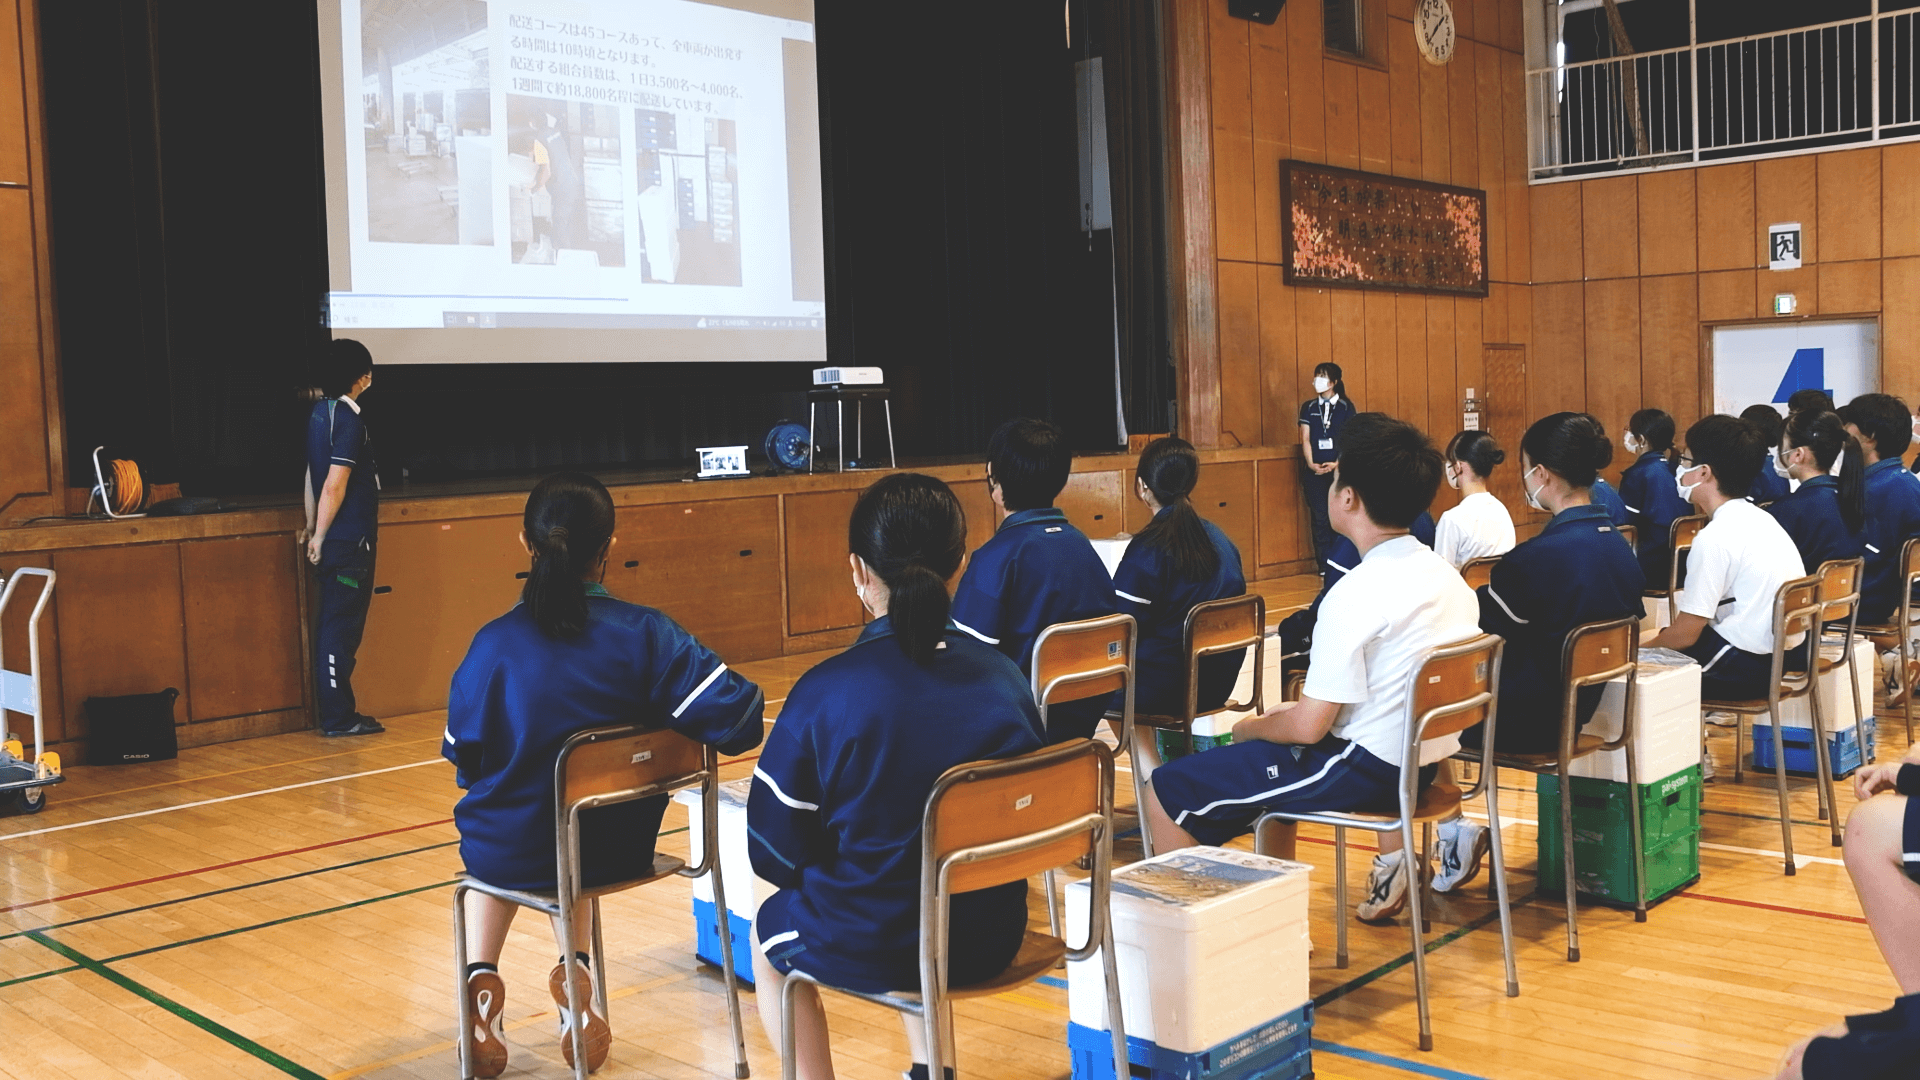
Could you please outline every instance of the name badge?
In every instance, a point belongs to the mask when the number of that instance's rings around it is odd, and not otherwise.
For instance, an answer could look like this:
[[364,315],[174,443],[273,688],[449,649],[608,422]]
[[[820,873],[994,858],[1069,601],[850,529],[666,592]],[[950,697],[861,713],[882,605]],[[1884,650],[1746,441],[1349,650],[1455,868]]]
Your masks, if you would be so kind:
[[1323,450],[1332,450],[1334,447],[1334,441],[1330,438],[1324,438],[1317,441],[1317,448]]

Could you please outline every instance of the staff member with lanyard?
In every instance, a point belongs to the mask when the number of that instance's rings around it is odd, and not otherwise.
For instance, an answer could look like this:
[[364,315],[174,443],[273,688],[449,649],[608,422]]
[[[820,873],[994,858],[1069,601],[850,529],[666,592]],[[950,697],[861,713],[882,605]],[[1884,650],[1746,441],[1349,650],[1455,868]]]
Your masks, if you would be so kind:
[[321,389],[325,396],[311,411],[306,443],[307,475],[304,487],[306,556],[317,569],[318,593],[314,664],[318,725],[322,736],[334,737],[376,734],[386,730],[373,717],[357,713],[351,680],[373,589],[378,485],[371,445],[357,400],[372,384],[372,356],[364,345],[348,338],[330,341],[321,361]]
[[1314,370],[1313,385],[1317,395],[1302,403],[1299,414],[1304,465],[1306,470],[1302,485],[1310,514],[1314,555],[1318,570],[1324,576],[1327,570],[1327,558],[1337,541],[1329,520],[1327,498],[1333,483],[1337,454],[1335,448],[1338,431],[1358,411],[1347,398],[1341,368],[1336,363],[1322,362]]

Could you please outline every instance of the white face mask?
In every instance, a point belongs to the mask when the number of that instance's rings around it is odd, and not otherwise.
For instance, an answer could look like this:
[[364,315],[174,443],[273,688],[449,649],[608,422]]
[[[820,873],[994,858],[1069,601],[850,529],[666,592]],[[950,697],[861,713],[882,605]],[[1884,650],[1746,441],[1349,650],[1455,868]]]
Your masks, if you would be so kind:
[[1920,416],[1912,416],[1912,429],[1910,437],[1913,444],[1920,444]]
[[1445,471],[1446,480],[1450,488],[1457,490],[1461,487],[1461,477],[1455,465],[1447,464]]
[[[1703,481],[1698,481],[1692,484],[1678,483],[1678,494],[1681,499],[1691,504],[1691,496]],[[1705,467],[1697,465],[1679,473],[1676,477],[1677,481],[1682,477]]]
[[1324,394],[1331,388],[1332,384],[1330,380],[1323,376],[1316,376],[1313,380],[1313,387],[1317,394]]
[[1623,438],[1623,447],[1628,453],[1637,455],[1641,452],[1644,445],[1635,435],[1628,433]]
[[1539,493],[1547,486],[1544,482],[1538,487],[1529,487],[1526,481],[1533,472],[1542,467],[1537,465],[1525,473],[1522,478],[1526,502],[1533,509],[1543,511],[1548,509],[1539,500]]
[[1786,456],[1791,451],[1776,451],[1773,457],[1773,469],[1779,477],[1791,479],[1790,468],[1786,460]]

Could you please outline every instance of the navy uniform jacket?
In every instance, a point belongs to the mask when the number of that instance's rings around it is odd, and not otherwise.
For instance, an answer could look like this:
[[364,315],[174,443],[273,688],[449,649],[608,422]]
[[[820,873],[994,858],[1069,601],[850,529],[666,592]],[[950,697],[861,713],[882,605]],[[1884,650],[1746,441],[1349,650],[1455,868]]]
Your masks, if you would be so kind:
[[[1608,520],[1605,509],[1591,504],[1564,509],[1553,517],[1539,535],[1509,551],[1493,569],[1490,584],[1479,589],[1482,630],[1505,638],[1499,689],[1499,751],[1507,753],[1557,753],[1564,688],[1560,654],[1570,630],[1588,623],[1644,615],[1641,573],[1633,553]],[[1583,725],[1597,708],[1602,687],[1582,690],[1577,711]],[[1468,734],[1468,745],[1478,745],[1478,727]]]
[[[554,770],[560,747],[568,737],[584,729],[627,723],[666,726],[730,754],[756,747],[762,736],[763,694],[663,613],[615,599],[598,585],[588,584],[588,626],[578,638],[552,639],[541,632],[524,603],[480,629],[452,681],[442,753],[458,767],[457,783],[467,792],[454,809],[466,870],[490,884],[519,888],[555,888]],[[582,819],[582,857],[587,881],[595,881],[592,852],[622,845],[650,850],[652,838],[621,829],[638,819],[657,823],[665,798],[626,803],[587,812]]]
[[1793,490],[1789,479],[1781,476],[1774,466],[1776,452],[1770,448],[1762,457],[1759,472],[1750,488],[1749,499],[1758,504],[1772,503],[1787,497]]
[[1337,436],[1346,421],[1358,413],[1357,407],[1343,395],[1337,395],[1330,401],[1317,395],[1303,402],[1300,408],[1298,422],[1310,428],[1308,443],[1303,449],[1307,461],[1317,465],[1337,460]]
[[[1014,512],[1001,524],[994,537],[975,551],[953,597],[952,619],[956,626],[1008,656],[1030,677],[1033,646],[1040,632],[1052,624],[1111,615],[1118,610],[1111,577],[1089,541],[1056,507]],[[1106,695],[1050,706],[1051,741],[1090,736],[1107,706]]]
[[1837,480],[1829,475],[1817,475],[1805,481],[1792,493],[1771,503],[1766,509],[1788,533],[1801,555],[1806,573],[1813,574],[1825,561],[1863,557],[1865,553],[1863,531],[1849,531],[1839,509]]
[[1866,624],[1886,624],[1899,609],[1902,548],[1907,540],[1920,535],[1920,478],[1907,470],[1899,458],[1887,458],[1868,467],[1865,473],[1866,513],[1864,535],[1866,570],[1859,620]]
[[[870,622],[852,648],[812,668],[792,689],[755,770],[748,808],[751,861],[756,874],[782,890],[763,902],[757,918],[760,940],[769,958],[851,988],[892,990],[918,988],[919,900],[923,811],[936,781],[946,770],[963,763],[1017,756],[1040,748],[1039,717],[1026,681],[1009,658],[951,627],[931,664],[915,664],[894,640],[889,617]],[[968,943],[953,959],[956,983],[975,956],[989,969],[979,979],[1001,971],[1017,950],[1026,926],[1025,882],[956,895],[951,908],[953,940]]]
[[1623,473],[1620,494],[1638,534],[1638,561],[1642,568],[1645,588],[1662,590],[1667,589],[1670,567],[1670,526],[1676,518],[1693,514],[1692,506],[1680,497],[1673,467],[1661,452],[1651,451],[1644,454]]
[[1590,489],[1591,504],[1601,506],[1607,510],[1610,523],[1617,526],[1629,525],[1631,517],[1623,499],[1604,478],[1597,478]]
[[375,535],[377,525],[378,481],[371,440],[356,403],[347,398],[329,398],[316,402],[310,413],[306,450],[310,488],[317,502],[332,465],[339,464],[351,470],[341,505],[336,512],[326,539],[354,544]]
[[[1136,665],[1136,712],[1176,716],[1184,711],[1188,667],[1183,640],[1185,620],[1192,606],[1211,600],[1244,595],[1247,591],[1239,554],[1231,540],[1215,524],[1201,519],[1219,556],[1219,567],[1209,580],[1188,580],[1177,577],[1165,551],[1135,542],[1129,544],[1112,580],[1121,611],[1134,616],[1139,625]],[[1243,661],[1244,649],[1201,659],[1198,709],[1203,712],[1223,705],[1231,693]]]

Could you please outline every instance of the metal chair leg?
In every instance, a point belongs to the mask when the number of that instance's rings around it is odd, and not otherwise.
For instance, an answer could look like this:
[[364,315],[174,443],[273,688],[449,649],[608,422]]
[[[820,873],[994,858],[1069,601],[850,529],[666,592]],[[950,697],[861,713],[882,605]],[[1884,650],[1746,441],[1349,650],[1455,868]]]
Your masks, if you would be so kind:
[[794,1029],[795,1009],[794,1001],[798,986],[803,980],[796,973],[790,973],[783,979],[779,1005],[782,1019],[780,1048],[783,1080],[796,1080],[797,1070]]
[[1780,814],[1785,875],[1794,876],[1796,872],[1792,839],[1792,824],[1786,772],[1783,736],[1777,705],[1770,709],[1775,758],[1775,775]]
[[1855,640],[1850,635],[1846,643],[1845,658],[1845,667],[1853,703],[1854,726],[1856,730],[1856,740],[1863,764],[1877,760],[1877,755],[1870,755],[1864,724],[1866,711],[1860,697],[1858,671],[1854,662]]
[[466,1079],[473,1076],[473,1055],[472,1036],[475,1019],[472,1014],[467,985],[467,967],[469,962],[466,938],[466,915],[463,902],[469,890],[464,882],[456,884],[453,895],[454,962],[456,971],[457,1030],[455,1042],[459,1076]]
[[1411,907],[1409,926],[1412,944],[1419,1025],[1419,1046],[1422,1051],[1432,1051],[1433,1044],[1426,965],[1426,953],[1423,929],[1424,919],[1420,879],[1413,857],[1414,832],[1411,820],[1403,818],[1401,825],[1403,845],[1402,872],[1407,875],[1408,901]]
[[[707,846],[702,853],[708,853],[708,871],[712,878],[715,912],[723,972],[723,982],[727,999],[731,1031],[734,1045],[734,1073],[737,1080],[745,1080],[751,1074],[745,1051],[743,1025],[731,938],[730,913],[727,903],[717,843],[717,814],[708,813],[705,817],[703,832],[715,834],[706,837]],[[717,783],[717,777],[710,777],[708,783]]]
[[[1516,998],[1519,993],[1507,883],[1504,849],[1498,806],[1497,770],[1489,779],[1485,789],[1490,832],[1492,867],[1500,921],[1507,996]],[[1484,763],[1482,771],[1493,766]]]
[[1051,935],[1057,938],[1062,937],[1062,927],[1060,906],[1055,871],[1049,869],[1043,873],[1042,878]]
[[[1735,713],[1736,752],[1734,762],[1735,766],[1734,775],[1734,783],[1743,783],[1743,773],[1745,750],[1746,718],[1744,714]],[[1775,726],[1777,731],[1777,722]]]
[[1143,733],[1137,729],[1133,734],[1133,744],[1129,750],[1139,829],[1144,858],[1152,858],[1156,853],[1151,832],[1148,826],[1145,806],[1150,794],[1151,773],[1159,764],[1156,750],[1147,745],[1155,736],[1152,728]]
[[1110,911],[1103,924],[1102,953],[1107,999],[1108,1024],[1111,1038],[1116,1080],[1130,1076],[1128,1047],[1124,1029],[1113,922]]
[[1647,922],[1647,892],[1645,827],[1640,800],[1640,788],[1636,749],[1631,744],[1625,748],[1628,783],[1628,802],[1633,876],[1635,921],[1641,923]]
[[608,982],[599,898],[595,897],[590,900],[590,917],[592,921],[592,961],[594,971],[600,974],[594,981],[594,997],[600,1016],[610,1017],[606,987]]
[[568,1032],[574,1053],[573,1070],[576,1080],[587,1080],[588,1075],[583,1008],[588,1003],[579,1001],[574,971],[578,962],[574,955],[573,901],[563,886],[559,894],[559,929],[562,975],[565,990]]
[[1336,968],[1345,969],[1349,966],[1348,927],[1347,859],[1345,838],[1346,830],[1342,827],[1335,827],[1335,880],[1337,931],[1336,942]]
[[1562,837],[1563,869],[1567,926],[1568,958],[1569,962],[1578,962],[1580,958],[1578,933],[1576,873],[1572,811],[1572,792],[1567,763],[1562,761],[1558,769],[1559,797]]
[[1821,693],[1818,684],[1818,648],[1811,648],[1809,661],[1811,668],[1809,679],[1813,681],[1813,687],[1809,694],[1812,731],[1812,743],[1816,764],[1817,801],[1821,804],[1821,819],[1829,822],[1832,847],[1842,846],[1841,828],[1834,787],[1833,770],[1829,749],[1828,726],[1821,701]]
[[[1433,932],[1431,913],[1437,905],[1437,895],[1432,889],[1432,881],[1428,868],[1429,855],[1433,847],[1433,827],[1431,823],[1422,824],[1421,840],[1422,844],[1418,857],[1413,863],[1417,873],[1413,883],[1415,888],[1422,890],[1425,898],[1422,932],[1427,935]],[[1414,853],[1409,851],[1405,857],[1411,858]]]

